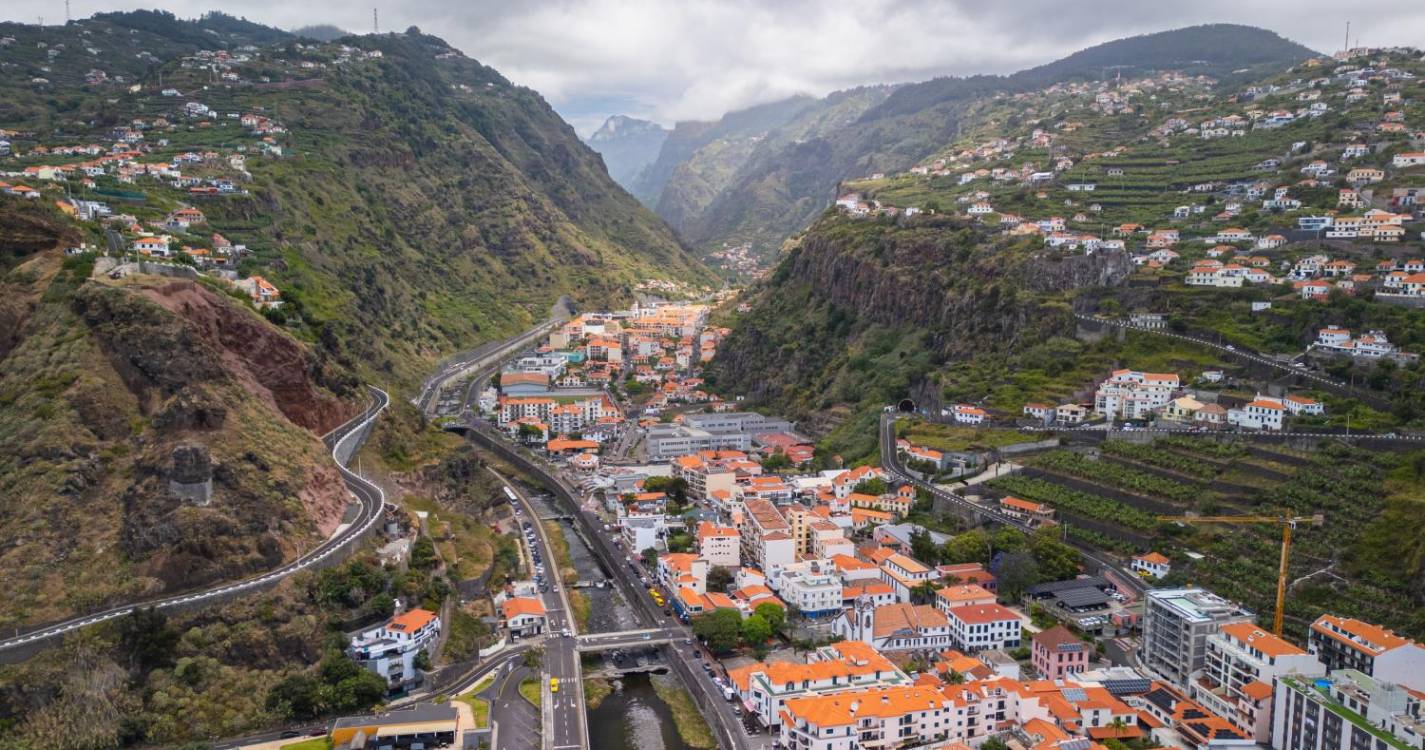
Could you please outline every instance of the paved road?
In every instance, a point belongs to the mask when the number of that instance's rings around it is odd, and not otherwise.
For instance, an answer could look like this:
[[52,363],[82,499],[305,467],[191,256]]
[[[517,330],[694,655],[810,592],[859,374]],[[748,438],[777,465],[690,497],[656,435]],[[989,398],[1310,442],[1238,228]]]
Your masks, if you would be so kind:
[[173,610],[197,608],[214,604],[273,585],[289,576],[322,563],[371,530],[383,517],[385,497],[380,487],[365,480],[346,468],[346,463],[364,441],[369,427],[389,403],[388,393],[371,385],[372,402],[363,412],[324,436],[323,440],[346,484],[359,506],[353,521],[344,524],[330,537],[315,548],[294,560],[268,572],[240,581],[221,584],[208,589],[127,603],[104,610],[41,626],[0,641],[0,660],[15,654],[28,655],[35,646],[47,645],[69,632],[125,616],[139,609]]
[[639,578],[647,572],[632,568],[625,560],[624,552],[615,547],[610,533],[601,531],[601,522],[581,505],[579,492],[554,467],[525,449],[511,444],[489,424],[472,418],[468,423],[472,439],[504,456],[527,474],[541,480],[573,514],[586,539],[591,540],[591,550],[607,570],[643,626],[669,629],[680,634],[676,645],[663,647],[664,661],[687,689],[710,726],[720,748],[755,750],[766,747],[772,740],[764,734],[753,738],[745,730],[740,716],[727,701],[697,660],[695,649],[684,642],[692,637],[690,629],[667,616],[653,604]]
[[474,385],[489,375],[490,370],[525,348],[559,324],[559,320],[549,320],[510,339],[496,342],[488,342],[474,349],[454,355],[423,383],[420,391],[413,401],[427,417],[434,415],[438,395],[449,380],[472,371],[482,371],[462,396],[462,409],[468,408],[471,400],[479,394]]
[[[564,748],[587,747],[588,737],[580,658],[575,646],[575,638],[562,636],[564,629],[576,634],[578,629],[568,597],[568,588],[559,578],[558,564],[543,523],[523,490],[491,468],[487,469],[515,494],[522,512],[516,515],[520,522],[530,522],[539,545],[546,572],[545,577],[551,589],[542,595],[549,628],[542,644],[544,651],[541,676],[543,747],[551,750],[560,750]],[[550,678],[558,679],[560,687],[557,693],[550,693]],[[511,744],[505,746],[513,748],[521,746]]]
[[[900,465],[895,446],[894,423],[897,415],[893,413],[883,413],[880,422],[882,465],[892,476],[926,490],[939,499],[969,510],[992,522],[1013,527],[1029,533],[1034,532],[1030,526],[1001,513],[997,508],[981,506],[954,492],[921,480],[910,474]],[[1135,595],[1140,595],[1151,587],[1143,579],[1123,568],[1119,563],[1098,550],[1087,545],[1069,540],[1085,558],[1116,573],[1118,578],[1135,590]]]
[[1345,395],[1368,401],[1383,401],[1379,396],[1362,392],[1348,383],[1241,347],[1216,342],[1209,339],[1174,332],[1161,328],[1150,328],[1116,320],[1105,319],[1075,312],[1075,317],[1081,320],[1180,340],[1215,349],[1234,359],[1270,367],[1315,383],[1320,386]]

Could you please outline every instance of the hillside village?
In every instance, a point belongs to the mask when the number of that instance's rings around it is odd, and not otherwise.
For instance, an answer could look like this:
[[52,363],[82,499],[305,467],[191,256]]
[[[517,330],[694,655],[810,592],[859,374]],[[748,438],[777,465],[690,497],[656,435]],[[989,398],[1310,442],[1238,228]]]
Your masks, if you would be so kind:
[[[562,316],[526,348],[459,386],[417,430],[482,430],[508,447],[465,462],[434,460],[389,485],[443,472],[459,484],[492,473],[501,518],[432,519],[433,501],[409,492],[410,523],[375,489],[392,540],[370,559],[312,575],[333,599],[365,595],[362,575],[380,576],[383,607],[321,629],[321,668],[380,677],[371,704],[422,697],[440,704],[337,720],[318,746],[365,747],[369,723],[411,747],[452,745],[468,716],[466,747],[493,740],[489,680],[457,696],[418,693],[460,621],[468,657],[455,671],[534,674],[517,683],[551,745],[556,701],[583,713],[584,688],[547,680],[539,662],[588,625],[589,601],[573,590],[631,574],[657,619],[663,659],[685,658],[716,684],[726,705],[688,705],[691,715],[732,709],[750,747],[804,750],[1151,750],[1425,750],[1425,622],[1410,604],[1418,586],[1393,559],[1368,558],[1361,539],[1404,557],[1411,529],[1390,513],[1418,499],[1419,459],[1392,449],[1421,418],[1387,397],[1392,373],[1418,370],[1425,328],[1411,320],[1425,305],[1425,79],[1419,50],[1350,50],[1221,97],[1209,79],[1178,74],[1066,84],[976,103],[956,144],[904,173],[847,182],[835,202],[836,221],[863,226],[954,217],[990,247],[1052,263],[1068,258],[1118,256],[1131,303],[1084,284],[1053,300],[1077,329],[1052,377],[1007,363],[1033,385],[1005,377],[939,381],[876,407],[863,455],[832,451],[810,425],[749,405],[707,375],[728,354],[734,319],[753,305],[737,293],[652,277],[635,285],[631,304]],[[301,125],[275,116],[251,92],[300,90],[324,70],[377,64],[382,52],[335,43],[201,50],[183,58],[164,82],[135,83],[123,44],[97,38],[82,50],[44,43],[0,60],[0,69],[39,95],[78,76],[90,93],[122,103],[120,122],[75,133],[71,123],[0,130],[0,193],[56,214],[84,238],[64,252],[105,284],[135,274],[198,278],[244,298],[276,324],[301,313],[300,297],[268,280],[304,261],[262,236],[255,184],[264,173],[278,183],[300,149]],[[407,577],[419,555],[428,575],[475,564],[441,557],[471,525],[509,538],[484,550],[501,565],[432,597]],[[533,519],[501,474],[510,455],[537,461],[575,498],[572,507]],[[568,512],[587,514],[618,570],[575,571],[543,537]],[[573,665],[627,675],[619,654],[573,654]],[[728,245],[715,258],[731,269],[752,270],[749,245]],[[563,584],[572,606],[560,614],[546,604]],[[477,628],[464,605],[492,603]],[[1382,443],[1329,442],[1354,430]],[[1272,620],[1280,562],[1286,596]],[[294,671],[276,685],[320,684]],[[1290,570],[1282,529],[1297,533]],[[269,745],[298,736],[285,724]],[[891,369],[866,355],[861,370]]]
[[[1196,443],[1154,446],[1109,442],[1081,474],[1082,456],[1040,443],[969,404],[949,408],[937,425],[915,417],[898,419],[895,462],[836,468],[786,421],[736,409],[700,390],[699,368],[715,358],[721,330],[708,326],[705,306],[650,303],[619,312],[581,314],[507,367],[480,403],[489,420],[548,457],[583,493],[586,505],[665,615],[689,624],[708,650],[701,663],[743,717],[750,735],[775,738],[785,748],[871,747],[889,732],[920,747],[966,747],[997,740],[1028,748],[1297,747],[1291,713],[1308,710],[1317,722],[1348,722],[1395,748],[1417,747],[1424,725],[1417,710],[1394,699],[1423,689],[1414,672],[1425,660],[1425,646],[1366,621],[1329,612],[1314,618],[1301,645],[1264,629],[1258,613],[1208,589],[1184,585],[1185,568],[1207,573],[1205,556],[1175,543],[1120,552],[1121,565],[1084,573],[1085,561],[1059,538],[1098,512],[1082,490],[1043,494],[1056,476],[1092,477],[1105,488],[1133,474],[1167,485],[1150,467],[1168,466]],[[1285,419],[1320,412],[1311,398],[1258,398],[1236,410],[1192,410],[1178,375],[1122,370],[1108,376],[1080,418],[1140,418],[1151,412],[1189,422],[1215,416],[1223,428],[1281,430]],[[900,461],[921,478],[997,476],[968,490],[972,500],[1022,526],[988,534],[947,526],[925,484],[903,477]],[[506,600],[506,628],[531,636],[542,633],[545,612],[534,594]],[[780,630],[814,645],[796,656],[783,655],[774,638]],[[1348,331],[1321,332],[1338,347]],[[1026,410],[1027,423],[1059,418]],[[952,451],[955,436],[968,430],[975,436]],[[998,439],[1004,456],[982,446]],[[1352,711],[1376,718],[1361,724]],[[536,594],[549,584],[537,575]]]
[[[968,135],[944,154],[903,174],[848,182],[837,208],[853,217],[902,216],[952,211],[996,232],[1041,238],[1046,248],[1069,253],[1128,252],[1137,266],[1191,286],[1287,285],[1303,297],[1322,300],[1336,288],[1349,295],[1374,290],[1380,302],[1413,305],[1425,292],[1417,198],[1425,189],[1424,64],[1418,49],[1351,50],[1334,60],[1311,59],[1284,76],[1223,96],[1209,93],[1211,81],[1167,72],[1151,78],[1056,85],[1032,94],[1002,95],[971,119],[996,135],[979,141]],[[1006,134],[1002,125],[1009,107],[1023,120],[1021,135]]]

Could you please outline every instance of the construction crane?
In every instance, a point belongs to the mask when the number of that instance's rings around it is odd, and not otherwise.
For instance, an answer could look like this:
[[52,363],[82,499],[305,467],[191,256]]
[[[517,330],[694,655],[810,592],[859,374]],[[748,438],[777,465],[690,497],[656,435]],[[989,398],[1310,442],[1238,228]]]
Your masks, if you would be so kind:
[[1273,524],[1281,525],[1282,530],[1282,540],[1273,625],[1273,633],[1280,637],[1283,631],[1284,600],[1287,586],[1288,564],[1293,533],[1298,524],[1308,524],[1318,527],[1324,523],[1324,515],[1319,513],[1312,516],[1259,515],[1219,516],[1187,515],[1181,516],[1158,516],[1159,521],[1193,524],[1203,524],[1214,523],[1238,525]]

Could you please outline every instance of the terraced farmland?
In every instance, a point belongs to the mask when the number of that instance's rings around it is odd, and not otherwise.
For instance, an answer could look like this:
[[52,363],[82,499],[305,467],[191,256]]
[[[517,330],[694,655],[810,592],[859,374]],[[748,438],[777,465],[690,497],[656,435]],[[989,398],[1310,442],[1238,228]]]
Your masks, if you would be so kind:
[[[1327,611],[1379,622],[1419,637],[1425,636],[1425,615],[1419,614],[1425,595],[1425,540],[1420,539],[1425,497],[1425,454],[1406,455],[1367,451],[1336,443],[1320,445],[1316,451],[1173,436],[1146,445],[1113,440],[1086,451],[1054,450],[1026,459],[1024,471],[988,482],[991,491],[1053,505],[1072,536],[1123,554],[1157,549],[1174,558],[1174,571],[1168,582],[1201,584],[1267,614],[1273,606],[1280,528],[1276,526],[1183,525],[1158,522],[1157,515],[1325,514],[1324,527],[1300,529],[1293,549],[1287,610],[1288,626],[1301,636],[1308,622]],[[1188,552],[1202,554],[1201,560],[1190,560]]]

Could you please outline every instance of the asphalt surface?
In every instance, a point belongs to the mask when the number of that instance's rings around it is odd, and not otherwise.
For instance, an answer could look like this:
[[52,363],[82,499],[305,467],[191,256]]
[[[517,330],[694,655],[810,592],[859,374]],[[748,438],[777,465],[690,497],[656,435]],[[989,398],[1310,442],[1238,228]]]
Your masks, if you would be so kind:
[[[991,522],[1013,527],[1031,534],[1034,530],[1031,526],[1001,513],[998,509],[979,505],[960,495],[914,477],[900,465],[895,444],[894,422],[897,415],[893,413],[883,413],[880,422],[880,433],[882,465],[886,471],[899,480],[927,490],[935,497],[975,513]],[[1101,567],[1116,572],[1115,578],[1121,579],[1140,596],[1151,587],[1142,579],[1096,549],[1070,539],[1069,543],[1076,547],[1084,557]]]
[[[582,528],[584,537],[591,541],[590,549],[608,571],[643,626],[664,629],[677,634],[674,646],[663,646],[664,661],[681,681],[708,722],[720,748],[734,748],[738,750],[758,750],[770,744],[772,738],[766,735],[753,736],[744,727],[741,715],[735,711],[698,659],[698,649],[685,643],[692,638],[691,629],[665,614],[654,605],[640,579],[644,575],[652,576],[648,571],[630,566],[622,550],[615,548],[610,533],[601,531],[601,522],[581,505],[579,493],[551,466],[527,450],[513,446],[488,424],[473,418],[469,423],[473,439],[503,455],[527,474],[539,479],[573,515],[574,521]],[[721,677],[720,666],[713,671]]]
[[239,581],[220,584],[208,589],[137,601],[38,627],[0,641],[0,660],[14,653],[28,655],[33,648],[82,628],[123,617],[139,609],[172,610],[197,608],[214,604],[273,585],[287,577],[322,563],[345,548],[347,544],[369,532],[382,519],[385,497],[381,488],[365,480],[346,468],[345,464],[365,439],[366,429],[389,403],[388,393],[369,385],[374,400],[362,413],[323,436],[323,442],[330,449],[332,457],[348,488],[358,502],[358,510],[355,518],[318,546],[294,560],[268,572]]
[[484,379],[504,360],[526,348],[540,337],[549,332],[559,321],[549,320],[508,340],[484,343],[480,347],[451,356],[437,371],[426,379],[414,402],[426,416],[433,416],[439,394],[447,381],[474,370],[481,371],[463,395],[462,408],[468,408],[472,399],[479,395],[475,385]]
[[[541,672],[543,747],[553,750],[588,746],[588,739],[580,656],[575,647],[576,638],[561,635],[565,629],[576,634],[578,627],[568,600],[568,588],[559,578],[558,564],[544,526],[524,491],[494,470],[488,470],[514,492],[523,511],[516,516],[521,523],[530,522],[538,542],[545,569],[544,577],[551,589],[541,595],[547,618],[547,632],[542,642],[543,652]],[[551,692],[551,678],[559,681],[559,692]],[[501,736],[502,747],[530,747],[506,744]]]

